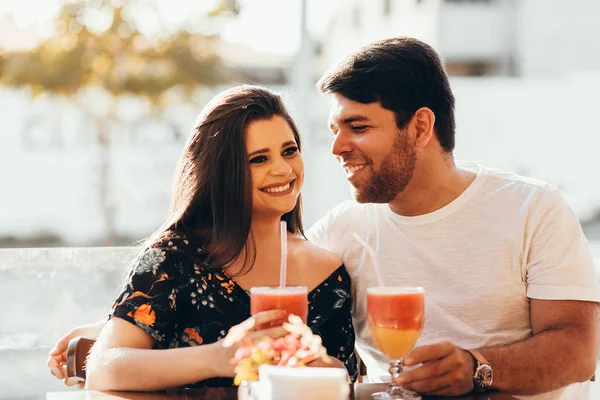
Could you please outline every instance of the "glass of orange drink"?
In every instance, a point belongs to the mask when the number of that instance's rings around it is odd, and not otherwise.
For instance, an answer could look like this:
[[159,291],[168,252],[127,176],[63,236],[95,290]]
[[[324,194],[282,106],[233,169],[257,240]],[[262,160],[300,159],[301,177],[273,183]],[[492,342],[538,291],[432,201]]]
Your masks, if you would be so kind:
[[[289,314],[293,314],[299,317],[306,323],[308,316],[308,294],[307,287],[303,286],[288,286],[286,287],[252,287],[250,291],[251,297],[251,315],[255,315],[259,312],[279,309],[287,312],[284,318],[286,322]],[[276,326],[276,323],[266,324],[266,327]]]
[[389,371],[392,376],[392,382],[387,392],[377,393],[373,396],[380,399],[421,400],[419,395],[394,384],[394,380],[402,371],[402,358],[413,348],[420,336],[424,325],[424,289],[420,287],[410,287],[375,287],[367,289],[367,317],[371,336],[377,346],[390,360],[390,366]]

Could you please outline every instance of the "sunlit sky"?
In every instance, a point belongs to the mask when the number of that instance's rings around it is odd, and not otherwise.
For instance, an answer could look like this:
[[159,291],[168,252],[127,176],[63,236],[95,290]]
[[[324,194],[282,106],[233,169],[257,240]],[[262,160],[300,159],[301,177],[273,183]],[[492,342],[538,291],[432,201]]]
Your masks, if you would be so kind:
[[[262,51],[284,54],[292,54],[298,48],[300,41],[300,22],[301,0],[240,0],[242,11],[238,17],[226,23],[221,32],[221,37],[228,42],[244,44]],[[0,0],[0,14],[10,14],[14,19],[18,29],[30,32],[47,30],[53,18],[64,0]],[[214,6],[216,0],[141,0],[152,4],[158,9],[164,23],[175,25],[184,22],[195,14],[201,15]],[[308,0],[308,28],[311,35],[317,37],[326,29],[330,16],[339,0]],[[89,5],[95,0],[87,0]],[[148,17],[148,25],[153,24]],[[5,42],[8,38],[0,38]],[[20,38],[13,38],[18,42]],[[24,41],[31,40],[25,37]]]

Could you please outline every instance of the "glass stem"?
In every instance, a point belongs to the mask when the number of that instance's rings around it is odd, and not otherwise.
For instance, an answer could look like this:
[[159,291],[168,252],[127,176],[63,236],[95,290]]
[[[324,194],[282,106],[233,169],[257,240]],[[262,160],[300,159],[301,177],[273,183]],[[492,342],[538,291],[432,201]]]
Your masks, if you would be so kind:
[[390,385],[390,389],[392,390],[401,388],[395,384],[395,379],[401,374],[403,370],[402,363],[403,359],[401,357],[400,359],[396,359],[392,360],[389,361],[390,366],[388,371],[391,375],[392,380]]
[[421,396],[414,392],[413,392],[395,384],[395,379],[399,377],[403,370],[402,358],[398,359],[392,360],[388,363],[390,364],[389,371],[392,377],[392,381],[388,390],[386,399],[390,399],[409,400],[422,400]]

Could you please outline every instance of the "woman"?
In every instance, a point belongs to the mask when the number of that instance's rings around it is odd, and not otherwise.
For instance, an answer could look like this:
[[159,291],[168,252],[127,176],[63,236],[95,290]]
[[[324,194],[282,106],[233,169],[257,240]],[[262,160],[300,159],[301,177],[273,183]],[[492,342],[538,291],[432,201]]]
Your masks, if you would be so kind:
[[[254,286],[276,286],[279,282],[280,245],[280,220],[286,220],[288,229],[288,261],[287,284],[309,288],[309,327],[322,337],[324,345],[339,367],[346,367],[351,378],[355,379],[357,371],[351,315],[350,279],[344,267],[335,256],[305,240],[301,220],[301,191],[304,175],[298,131],[278,95],[257,86],[239,86],[226,91],[216,97],[203,109],[181,156],[176,177],[172,204],[165,224],[147,240],[131,268],[126,286],[114,305],[111,317],[102,330],[88,360],[86,386],[96,390],[157,390],[181,386],[227,386],[232,384],[233,367],[229,362],[236,349],[223,347],[221,341],[231,327],[250,317],[248,290]],[[49,365],[54,374],[59,377],[58,365],[63,359],[64,339],[50,355]],[[277,310],[256,314],[258,324],[281,321],[281,315]],[[256,338],[264,336],[278,337],[287,334],[281,326],[251,333]]]

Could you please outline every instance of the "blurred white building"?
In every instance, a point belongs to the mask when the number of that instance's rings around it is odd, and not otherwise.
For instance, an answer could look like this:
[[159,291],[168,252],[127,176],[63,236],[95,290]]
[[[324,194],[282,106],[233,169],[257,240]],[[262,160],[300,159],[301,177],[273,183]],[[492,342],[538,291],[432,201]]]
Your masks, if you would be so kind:
[[321,69],[326,68],[359,46],[382,38],[394,36],[413,36],[431,44],[443,57],[450,75],[475,76],[509,76],[550,78],[563,76],[574,71],[600,70],[600,24],[596,23],[600,15],[600,1],[596,0],[361,0],[349,0],[341,3],[323,40]]
[[[259,82],[281,92],[302,131],[306,173],[304,192],[305,220],[307,228],[338,203],[351,197],[342,169],[330,154],[331,136],[327,127],[328,103],[314,88],[314,82],[326,68],[362,45],[387,36],[412,35],[432,44],[442,54],[452,75],[451,83],[456,99],[457,143],[455,157],[545,180],[558,186],[582,221],[591,240],[600,240],[600,189],[597,184],[600,167],[600,128],[594,121],[600,84],[600,26],[591,22],[600,15],[600,0],[558,0],[520,0],[456,1],[444,0],[348,0],[339,4],[330,28],[321,39],[320,57],[314,60],[314,46],[304,29],[302,47],[294,57],[255,52],[242,46],[223,43],[219,50],[224,62],[242,76],[234,83]],[[99,154],[94,133],[78,106],[79,98],[67,99],[43,95],[32,100],[29,89],[0,89],[0,120],[0,171],[0,188],[9,188],[0,201],[0,246],[50,244],[76,246],[101,244],[105,229],[98,188]],[[223,86],[200,91],[196,102],[183,104],[176,103],[156,115],[149,115],[144,103],[132,98],[119,99],[120,121],[111,128],[113,139],[110,151],[109,194],[115,208],[116,232],[125,242],[140,239],[159,226],[166,213],[173,171],[187,134],[202,106]],[[10,43],[14,30],[3,24],[0,16],[0,45]],[[103,98],[93,94],[94,109],[103,109]]]

